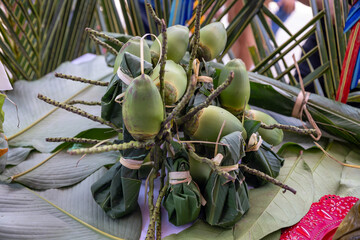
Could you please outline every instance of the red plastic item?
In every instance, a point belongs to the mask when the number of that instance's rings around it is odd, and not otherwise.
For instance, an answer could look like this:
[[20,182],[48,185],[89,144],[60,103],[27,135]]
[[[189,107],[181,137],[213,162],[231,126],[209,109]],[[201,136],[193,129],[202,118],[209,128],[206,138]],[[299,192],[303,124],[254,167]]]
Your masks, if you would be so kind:
[[291,227],[284,229],[280,238],[280,240],[331,240],[341,222],[345,217],[351,208],[359,199],[355,197],[341,197],[334,195],[326,195],[321,198],[318,202],[312,204],[308,213],[295,225]]

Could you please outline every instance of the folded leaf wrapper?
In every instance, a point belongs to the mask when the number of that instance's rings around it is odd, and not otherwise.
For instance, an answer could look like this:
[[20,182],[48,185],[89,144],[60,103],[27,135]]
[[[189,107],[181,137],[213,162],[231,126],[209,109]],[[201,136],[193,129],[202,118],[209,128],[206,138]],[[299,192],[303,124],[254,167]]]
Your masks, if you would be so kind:
[[106,120],[109,121],[118,127],[122,127],[122,107],[120,103],[115,102],[116,97],[120,94],[122,93],[122,82],[117,75],[115,73],[111,79],[106,91],[101,100],[101,117]]
[[[235,181],[230,181],[214,172],[211,175],[205,187],[204,193],[204,197],[207,202],[205,206],[205,219],[210,225],[228,228],[232,227],[245,213],[249,208],[249,202],[248,191],[245,179],[241,172],[236,167],[236,170],[228,171],[231,176],[236,178]],[[244,149],[245,143],[240,132],[234,132],[228,135],[227,135],[221,139],[221,143],[226,144],[226,146],[219,146],[219,151],[224,157],[220,166],[232,166],[237,164],[244,155]]]
[[[130,53],[126,52],[123,57],[123,59],[120,66],[121,71],[125,74],[133,78],[134,78],[138,77],[141,73],[141,59],[138,57]],[[144,73],[148,75],[152,70],[152,64],[144,60]]]
[[[173,143],[176,153],[174,159],[168,157],[168,166],[170,178],[170,185],[165,196],[163,203],[164,206],[168,212],[168,218],[171,223],[177,226],[183,225],[196,220],[200,212],[201,206],[201,196],[200,191],[198,187],[192,180],[189,173],[189,164],[188,155],[186,151],[179,144]],[[187,177],[183,178],[181,177],[178,179],[172,179],[171,173],[182,173]]]
[[[119,162],[118,162],[111,167],[107,173],[91,186],[92,194],[95,200],[108,215],[113,218],[120,218],[132,212],[139,207],[137,202],[141,185],[140,174],[140,169],[130,169],[126,167]],[[149,151],[145,149],[128,149],[120,152],[124,158],[140,161],[138,162],[143,162]],[[125,128],[124,131],[124,142],[128,142],[134,140]]]
[[360,233],[360,200],[355,203],[355,204],[350,210],[337,229],[332,239],[337,240],[344,240],[359,239]]
[[[276,178],[279,174],[280,169],[283,165],[284,159],[280,157],[271,149],[272,145],[268,144],[267,142],[263,141],[259,149],[255,151],[246,152],[246,156],[242,159],[242,163],[247,165],[249,167],[260,171],[274,178]],[[267,181],[263,179],[245,172],[244,175],[247,183],[254,187],[258,187],[263,185],[267,183]]]

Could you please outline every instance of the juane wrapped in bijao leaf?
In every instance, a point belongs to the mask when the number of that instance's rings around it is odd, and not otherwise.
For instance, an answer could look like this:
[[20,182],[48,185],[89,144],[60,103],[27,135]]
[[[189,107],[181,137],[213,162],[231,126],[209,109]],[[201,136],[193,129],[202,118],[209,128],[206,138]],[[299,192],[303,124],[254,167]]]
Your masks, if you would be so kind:
[[239,170],[237,165],[239,161],[244,155],[245,151],[244,147],[245,143],[240,132],[236,131],[223,137],[220,142],[227,145],[219,146],[219,153],[222,154],[223,158],[220,165],[226,171],[236,180],[230,181],[223,176],[219,175],[215,172],[212,173],[206,184],[204,191],[204,197],[207,202],[205,206],[205,219],[210,225],[228,228],[233,226],[245,213],[249,208],[249,204],[248,191],[244,176],[242,174]]
[[193,221],[197,218],[200,212],[201,206],[201,196],[199,188],[191,178],[189,170],[189,159],[188,155],[186,151],[180,144],[173,142],[172,144],[176,152],[176,153],[174,158],[168,158],[167,164],[169,172],[170,184],[164,199],[163,204],[168,212],[168,218],[171,223],[177,226],[183,225]]
[[[128,149],[121,152],[122,157],[122,162],[118,162],[110,168],[108,172],[90,187],[95,200],[106,213],[108,215],[113,218],[120,218],[132,212],[139,207],[137,201],[141,185],[140,175],[140,166],[150,150],[142,149]],[[125,128],[124,131],[124,142],[128,142],[134,140]],[[139,168],[136,170],[136,164]],[[135,160],[137,163],[134,164]]]
[[[275,178],[279,175],[280,169],[283,165],[284,159],[278,156],[272,149],[272,145],[263,140],[257,131],[260,129],[260,122],[253,120],[245,120],[244,126],[247,131],[251,136],[247,140],[247,144],[246,155],[242,159],[242,164],[245,164],[249,167],[260,171],[274,178]],[[251,174],[244,172],[245,179],[248,184],[254,187],[258,187],[263,185],[267,183],[267,181],[261,178]]]

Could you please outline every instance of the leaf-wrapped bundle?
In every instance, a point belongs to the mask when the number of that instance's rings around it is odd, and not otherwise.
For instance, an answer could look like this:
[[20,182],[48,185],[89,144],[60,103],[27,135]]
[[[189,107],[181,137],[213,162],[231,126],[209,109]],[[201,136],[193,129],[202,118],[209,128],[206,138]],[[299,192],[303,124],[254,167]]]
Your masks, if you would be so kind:
[[[125,166],[120,162],[118,162],[112,166],[108,172],[90,187],[95,200],[111,218],[120,218],[134,211],[139,206],[137,201],[141,185],[141,177],[139,169],[131,169]],[[145,149],[128,149],[121,152],[122,156],[127,159],[138,160],[140,166],[149,151]],[[120,142],[128,142],[134,140],[125,128],[124,130],[124,141]]]
[[235,178],[235,181],[230,181],[214,172],[211,175],[205,187],[204,196],[207,203],[205,206],[205,219],[210,225],[223,227],[226,228],[232,227],[245,213],[249,208],[248,190],[242,174],[237,167],[237,164],[244,155],[244,141],[240,132],[234,132],[221,139],[221,143],[226,144],[226,146],[220,146],[219,151],[224,157],[220,166],[234,166],[233,170],[229,171],[230,175]]
[[[193,221],[197,218],[200,212],[201,206],[201,196],[200,191],[198,187],[192,180],[190,176],[189,169],[189,158],[187,152],[177,144],[173,143],[174,146],[178,145],[177,150],[178,150],[174,158],[168,158],[168,166],[170,178],[170,185],[165,196],[163,203],[164,206],[168,212],[168,218],[171,223],[177,226],[183,225]],[[171,177],[174,175],[171,173],[182,173],[185,177]]]
[[[276,178],[279,174],[280,169],[283,165],[284,159],[280,157],[271,149],[271,145],[264,141],[263,141],[259,149],[255,151],[247,152],[245,157],[242,159],[242,163],[247,165],[249,167],[260,171],[274,178]],[[259,177],[250,174],[245,172],[244,175],[247,183],[254,187],[258,187],[263,185],[267,183],[267,181]]]

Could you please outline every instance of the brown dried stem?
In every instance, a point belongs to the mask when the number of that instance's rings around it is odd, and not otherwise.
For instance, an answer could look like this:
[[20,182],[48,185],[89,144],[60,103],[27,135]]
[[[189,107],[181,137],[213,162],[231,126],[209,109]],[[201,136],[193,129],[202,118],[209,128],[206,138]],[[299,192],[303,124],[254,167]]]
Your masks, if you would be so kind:
[[59,102],[49,98],[41,94],[38,94],[38,98],[41,100],[45,101],[47,103],[66,110],[70,112],[74,113],[87,118],[94,121],[108,126],[112,128],[116,131],[120,132],[121,130],[119,129],[114,125],[110,122],[103,119],[99,117],[86,112],[80,109],[68,104],[62,103]]
[[188,121],[197,113],[204,108],[208,107],[211,103],[225,88],[229,86],[234,77],[234,73],[232,72],[230,72],[229,76],[226,81],[222,83],[219,87],[217,87],[215,91],[214,91],[208,96],[206,100],[197,106],[193,108],[187,113],[183,116],[179,118],[176,119],[176,124],[181,125]]
[[239,164],[239,168],[240,168],[252,175],[258,176],[259,177],[267,181],[284,189],[284,194],[287,190],[295,194],[296,194],[296,190],[289,186],[270,176],[260,171],[249,167],[243,164]]
[[75,76],[63,74],[61,73],[55,73],[55,77],[66,79],[74,81],[76,81],[89,84],[100,86],[108,86],[109,84],[108,82],[104,82],[92,80],[90,80],[83,78]]

